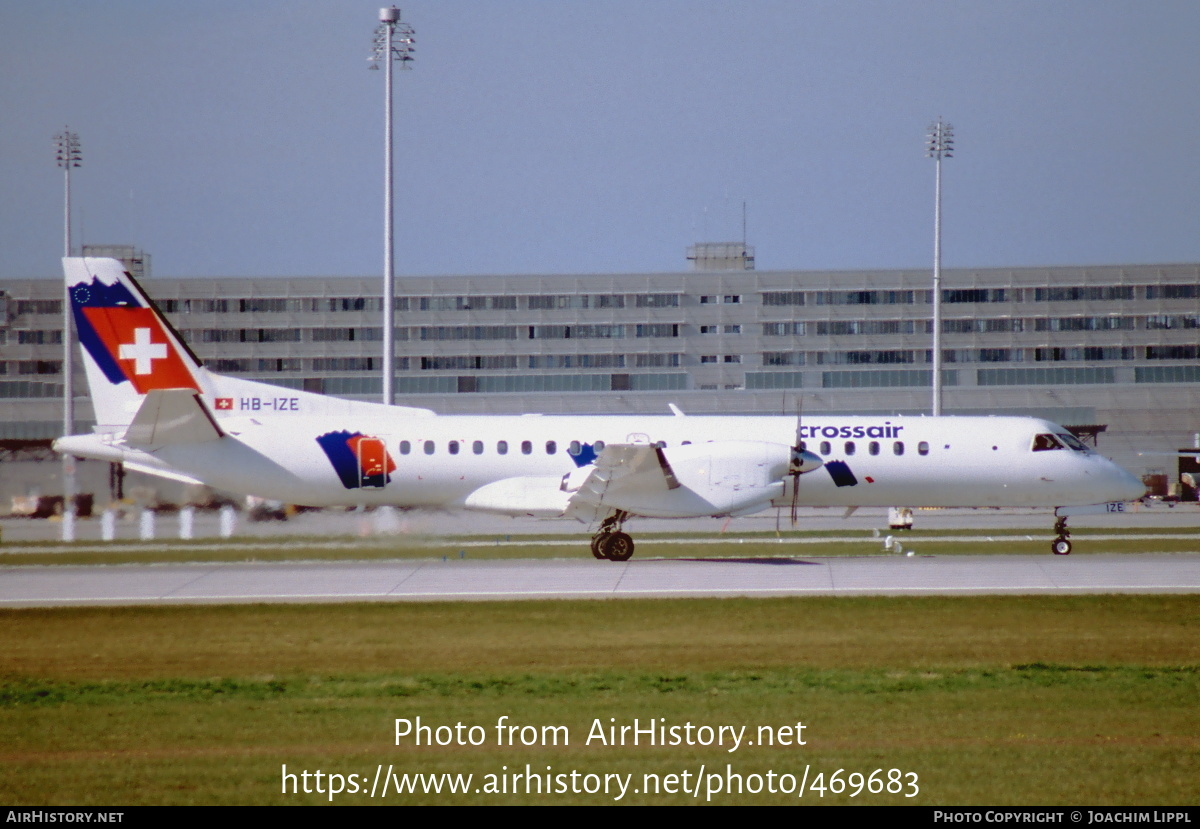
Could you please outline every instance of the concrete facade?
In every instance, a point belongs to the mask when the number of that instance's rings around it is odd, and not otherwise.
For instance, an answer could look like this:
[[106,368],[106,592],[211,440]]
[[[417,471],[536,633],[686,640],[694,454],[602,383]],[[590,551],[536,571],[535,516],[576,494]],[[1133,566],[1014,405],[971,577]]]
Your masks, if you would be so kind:
[[[730,270],[650,274],[399,277],[396,300],[396,401],[451,413],[666,412],[670,402],[691,413],[792,413],[801,404],[806,415],[840,412],[920,414],[930,409],[931,278],[927,270],[817,271]],[[1138,475],[1162,469],[1173,476],[1175,459],[1137,454],[1191,446],[1200,430],[1200,264],[943,270],[944,409],[946,413],[1038,413],[1068,425],[1107,424],[1099,448]],[[215,372],[360,399],[378,399],[380,392],[381,299],[379,277],[280,278],[150,278],[144,286],[199,356]],[[0,438],[45,438],[61,432],[61,281],[33,278],[0,285]],[[76,357],[78,431],[91,425],[85,378]]]

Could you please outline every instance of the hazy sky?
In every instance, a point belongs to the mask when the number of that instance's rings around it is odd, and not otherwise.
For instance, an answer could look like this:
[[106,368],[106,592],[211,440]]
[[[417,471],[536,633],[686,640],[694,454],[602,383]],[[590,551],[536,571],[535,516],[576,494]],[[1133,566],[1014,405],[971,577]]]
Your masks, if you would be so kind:
[[[781,0],[413,0],[400,8],[418,33],[415,67],[396,75],[397,273],[406,274],[684,271],[689,243],[741,239],[743,199],[759,269],[926,267],[931,262],[934,163],[923,156],[925,127],[941,113],[955,126],[958,149],[944,167],[944,263],[948,266],[1200,262],[1200,4],[1191,0],[1142,2]],[[76,242],[135,244],[150,253],[158,276],[376,274],[382,263],[383,73],[366,70],[379,3],[338,0],[0,0],[0,279],[57,274],[62,245],[62,177],[53,160],[52,136],[68,124],[83,137],[84,166],[74,176]]]

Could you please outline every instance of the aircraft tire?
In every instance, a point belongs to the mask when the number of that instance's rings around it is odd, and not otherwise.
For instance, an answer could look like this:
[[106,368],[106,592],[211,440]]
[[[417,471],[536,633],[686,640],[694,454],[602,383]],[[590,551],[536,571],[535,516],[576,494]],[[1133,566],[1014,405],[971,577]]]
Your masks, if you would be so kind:
[[602,544],[607,539],[608,535],[597,535],[592,538],[590,544],[590,548],[594,558],[601,560],[606,559],[606,556],[602,550]]
[[632,557],[634,550],[634,543],[631,536],[623,532],[616,532],[608,536],[601,542],[600,549],[609,560],[617,562],[623,562],[628,560]]
[[1052,542],[1052,552],[1056,555],[1069,555],[1072,549],[1072,545],[1070,541],[1064,538],[1060,538]]

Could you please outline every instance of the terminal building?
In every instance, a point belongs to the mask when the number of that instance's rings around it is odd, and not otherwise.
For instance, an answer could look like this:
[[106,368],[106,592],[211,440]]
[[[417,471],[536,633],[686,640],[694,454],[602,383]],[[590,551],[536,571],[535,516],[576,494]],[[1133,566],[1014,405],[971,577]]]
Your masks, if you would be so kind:
[[[689,247],[690,269],[676,273],[397,277],[395,304],[395,401],[448,413],[667,413],[672,403],[686,413],[923,414],[930,410],[932,297],[930,270],[757,271],[752,248],[734,242]],[[1100,449],[1136,474],[1166,475],[1178,486],[1174,457],[1138,454],[1192,447],[1200,434],[1200,264],[942,269],[943,410],[945,414],[1030,414],[1044,416],[1097,438]],[[125,250],[148,292],[209,369],[282,386],[372,401],[381,396],[381,279],[377,276],[152,278],[147,257]],[[57,437],[62,431],[62,278],[30,278],[0,285],[0,438],[6,442]],[[92,425],[84,374],[76,356],[77,432]]]

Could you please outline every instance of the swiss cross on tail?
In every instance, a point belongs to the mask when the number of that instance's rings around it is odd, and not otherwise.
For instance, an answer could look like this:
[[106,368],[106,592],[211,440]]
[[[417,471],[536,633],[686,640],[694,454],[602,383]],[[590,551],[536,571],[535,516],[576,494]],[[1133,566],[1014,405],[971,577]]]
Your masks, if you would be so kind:
[[90,283],[82,282],[71,287],[72,306],[81,343],[111,383],[118,384],[128,381],[140,395],[155,389],[184,388],[200,390],[190,369],[181,356],[174,339],[165,329],[155,310],[147,306],[121,282],[106,284],[95,278]]

